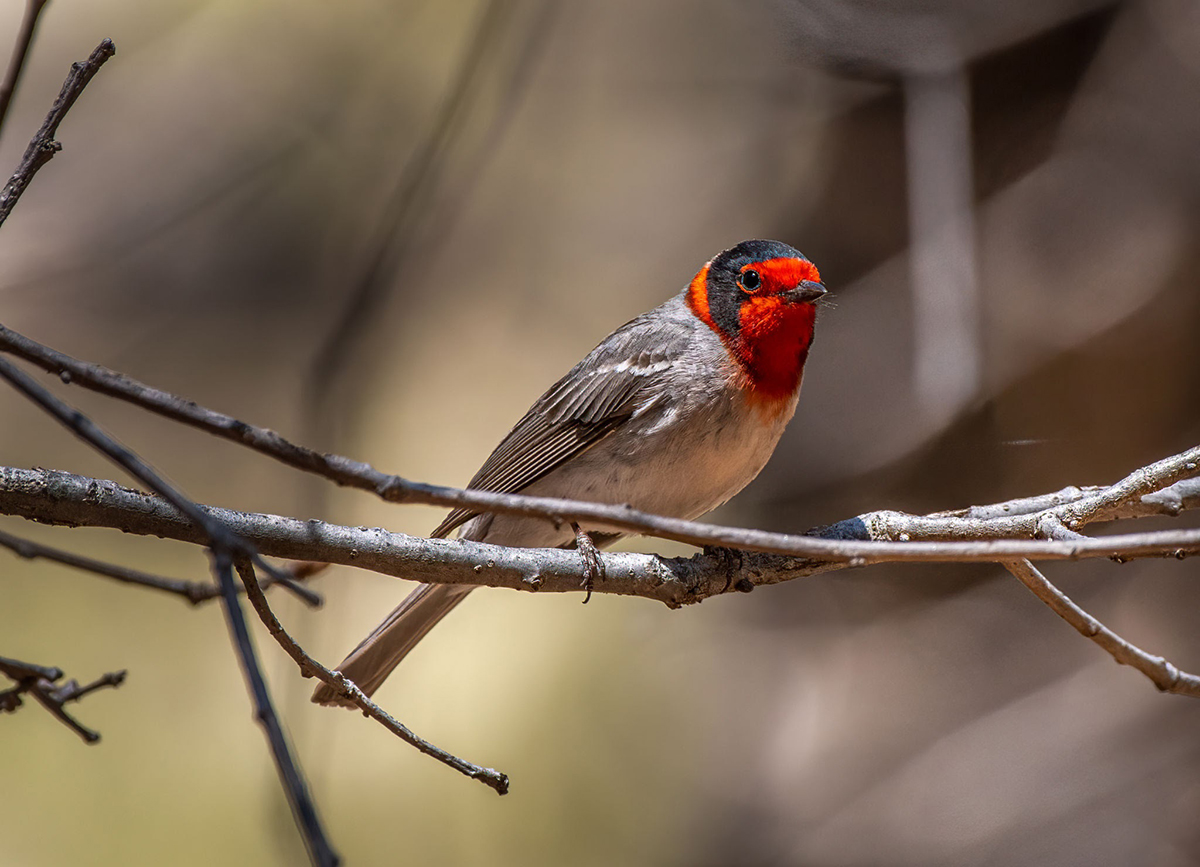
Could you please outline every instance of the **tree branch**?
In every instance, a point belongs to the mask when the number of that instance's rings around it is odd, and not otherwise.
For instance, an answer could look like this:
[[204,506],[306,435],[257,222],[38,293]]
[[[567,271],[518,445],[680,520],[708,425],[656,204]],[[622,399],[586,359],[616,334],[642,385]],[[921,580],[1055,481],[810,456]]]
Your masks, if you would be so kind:
[[[724,593],[877,562],[1003,562],[1023,557],[1042,559],[1079,559],[1100,557],[1169,556],[1200,550],[1200,530],[1175,530],[1080,539],[1067,542],[982,537],[973,541],[923,541],[917,535],[904,542],[859,541],[833,537],[760,534],[779,541],[779,553],[737,552],[736,557],[707,554],[675,559],[624,552],[600,552],[607,578],[593,588],[595,592],[646,597],[676,607]],[[585,566],[576,552],[567,550],[507,548],[462,540],[426,539],[375,529],[346,527],[319,521],[201,507],[265,555],[347,565],[427,583],[457,583],[549,592],[579,592]],[[106,481],[49,470],[0,469],[0,512],[49,524],[106,527],[203,545],[204,535],[162,499]],[[869,513],[838,525],[905,525],[901,519],[912,518],[912,528],[928,531],[936,540],[957,531],[957,520],[887,513]],[[697,524],[720,542],[752,531]],[[988,533],[992,522],[982,522],[977,532]]]
[[43,124],[28,146],[18,168],[0,193],[0,225],[4,222],[37,171],[51,159],[62,147],[54,138],[59,125],[92,78],[103,64],[116,53],[112,40],[104,39],[86,61],[73,63],[60,92]]
[[[883,549],[854,549],[833,544],[836,540],[880,541],[990,539],[1033,539],[1042,513],[1052,508],[1066,526],[1076,529],[1092,522],[1172,512],[1168,503],[1140,501],[1139,496],[1197,474],[1200,463],[1200,445],[1140,469],[1111,487],[1067,488],[1057,493],[985,507],[919,516],[887,511],[872,512],[822,529],[811,537],[727,528],[653,515],[627,507],[461,489],[415,482],[377,470],[371,465],[335,454],[323,454],[291,442],[275,432],[211,410],[101,366],[75,360],[0,325],[0,350],[23,358],[64,380],[132,403],[163,416],[248,447],[292,467],[320,475],[338,484],[374,492],[388,502],[426,504],[547,518],[558,523],[573,521],[705,546],[720,545],[823,559],[867,558],[855,565],[884,561],[869,559]],[[1090,543],[1082,543],[1078,553],[1050,554],[1051,549],[1012,549],[1012,556],[1116,556],[1110,553],[1088,553]],[[1004,555],[977,548],[973,555],[963,550],[961,559],[1002,560]],[[1195,539],[1184,537],[1178,547],[1184,554],[1195,553]],[[1176,552],[1130,550],[1129,557]],[[939,559],[909,548],[910,559]]]
[[[178,595],[194,605],[220,597],[220,588],[214,583],[173,579],[102,561],[45,545],[0,531],[0,546],[6,547],[24,559],[45,559],[85,571],[111,578],[122,583],[138,585]],[[323,601],[319,595],[303,588],[311,597],[313,607],[320,607]],[[278,583],[273,576],[268,575],[261,583],[268,588]],[[292,573],[291,580],[297,580],[298,576]]]
[[15,682],[16,686],[0,692],[0,712],[14,712],[23,704],[21,695],[29,694],[65,725],[77,733],[86,743],[93,744],[99,742],[101,735],[80,723],[66,712],[64,704],[82,699],[85,695],[105,687],[116,687],[122,684],[126,676],[126,671],[111,672],[82,687],[74,678],[61,686],[56,684],[64,675],[61,669],[43,666],[0,657],[0,672]]
[[1055,586],[1026,559],[1003,564],[1007,569],[1038,598],[1080,633],[1094,642],[1111,655],[1118,663],[1132,666],[1152,681],[1161,691],[1200,698],[1200,677],[1180,670],[1164,658],[1151,655],[1122,638],[1080,607]]
[[[595,591],[648,597],[676,607],[712,596],[824,572],[881,562],[986,561],[1009,563],[1018,559],[1131,558],[1141,556],[1183,556],[1200,551],[1200,530],[1164,531],[1089,538],[1076,531],[1087,523],[1177,513],[1200,503],[1200,485],[1196,480],[1200,446],[1140,469],[1110,487],[1068,488],[1053,494],[925,516],[876,511],[801,536],[716,526],[646,514],[626,507],[458,489],[415,483],[338,455],[318,453],[264,430],[150,387],[118,373],[65,356],[0,326],[0,351],[15,354],[59,376],[249,447],[294,467],[317,473],[338,483],[372,491],[389,502],[416,502],[542,517],[557,522],[578,521],[697,544],[731,546],[680,560],[624,553],[600,554],[606,580]],[[424,741],[368,700],[345,676],[317,664],[290,638],[262,600],[250,561],[269,569],[256,553],[355,566],[428,583],[459,583],[556,592],[577,592],[587,567],[575,551],[510,549],[459,540],[421,539],[375,530],[203,507],[148,482],[162,497],[137,492],[109,482],[52,471],[0,468],[0,512],[48,523],[110,527],[212,546],[223,588],[226,560],[237,561],[248,594],[268,629],[308,676],[318,676],[410,744],[502,793],[508,789],[505,775],[465,762]],[[95,427],[0,359],[0,373],[81,436],[92,441]],[[100,447],[137,475],[148,467],[118,446],[101,442]],[[238,638],[248,678],[255,668]],[[251,682],[256,701],[265,695]],[[227,534],[218,541],[212,528]]]
[[213,547],[213,565],[221,591],[228,624],[254,706],[256,720],[263,728],[290,807],[312,861],[315,865],[337,865],[340,860],[326,837],[306,782],[291,752],[279,718],[274,709],[264,677],[258,664],[233,577],[230,549]]
[[235,564],[249,599],[267,630],[296,663],[304,677],[314,677],[331,686],[340,697],[348,698],[368,716],[417,749],[471,778],[481,781],[501,795],[508,794],[509,780],[506,774],[476,765],[457,757],[421,738],[377,705],[339,671],[330,670],[308,655],[284,629],[270,608],[250,561],[240,557]]

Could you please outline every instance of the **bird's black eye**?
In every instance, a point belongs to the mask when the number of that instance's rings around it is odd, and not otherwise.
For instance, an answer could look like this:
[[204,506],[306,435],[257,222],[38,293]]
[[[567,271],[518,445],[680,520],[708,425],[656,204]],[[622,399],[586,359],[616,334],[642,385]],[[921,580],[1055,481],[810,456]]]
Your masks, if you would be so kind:
[[760,274],[753,270],[745,270],[741,275],[739,282],[743,289],[751,292],[757,289],[761,284]]

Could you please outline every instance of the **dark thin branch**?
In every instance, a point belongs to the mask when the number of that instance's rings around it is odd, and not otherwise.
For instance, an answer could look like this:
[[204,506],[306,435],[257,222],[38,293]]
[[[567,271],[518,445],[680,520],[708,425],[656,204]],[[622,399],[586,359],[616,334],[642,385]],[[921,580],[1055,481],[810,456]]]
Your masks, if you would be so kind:
[[39,17],[48,0],[27,0],[25,13],[21,25],[3,81],[0,85],[0,131],[2,131],[9,107],[24,68],[25,62],[36,28]]
[[[646,597],[674,607],[750,586],[772,584],[820,573],[881,562],[1002,562],[1023,557],[1042,559],[1078,559],[1102,557],[1173,556],[1200,551],[1200,529],[1115,535],[1067,542],[981,536],[973,541],[926,541],[915,535],[904,542],[859,541],[852,539],[772,534],[695,523],[719,544],[736,546],[747,535],[777,544],[777,554],[738,553],[736,560],[704,554],[678,560],[624,552],[600,552],[607,579],[594,585],[593,592]],[[385,531],[206,507],[207,512],[269,556],[335,563],[428,583],[456,583],[548,592],[579,592],[585,569],[577,552],[565,550],[507,548],[462,540],[426,539]],[[105,481],[53,471],[0,468],[0,512],[50,524],[101,526],[204,545],[204,534],[159,498]],[[958,519],[942,524],[927,517],[907,516],[937,539],[947,535]],[[884,522],[899,523],[900,513],[882,513]],[[876,523],[871,512],[855,520],[866,526]],[[986,535],[990,522],[984,522],[979,532]]]
[[458,61],[454,78],[428,132],[423,137],[405,166],[374,229],[376,236],[372,241],[362,270],[353,284],[336,322],[316,354],[309,374],[304,381],[310,383],[310,404],[320,404],[345,363],[347,351],[363,326],[371,320],[389,283],[389,264],[399,257],[405,234],[401,229],[408,228],[414,214],[427,198],[432,178],[436,177],[448,151],[448,143],[456,129],[483,61],[488,55],[487,46],[496,36],[510,4],[507,0],[487,0],[475,29]]
[[502,795],[508,793],[509,781],[507,775],[490,768],[485,768],[459,758],[423,739],[390,715],[370,699],[352,682],[339,672],[328,669],[306,653],[284,629],[273,612],[260,586],[252,564],[246,558],[240,558],[235,564],[249,599],[268,631],[295,662],[305,677],[314,677],[334,688],[337,694],[350,700],[367,716],[375,720],[413,747],[471,778],[479,780]]
[[126,671],[111,672],[82,687],[74,678],[61,686],[55,683],[64,676],[60,668],[43,666],[0,657],[0,672],[15,682],[15,686],[0,692],[0,712],[13,712],[23,704],[22,695],[28,694],[61,722],[80,736],[88,744],[98,743],[101,737],[99,733],[85,726],[66,712],[63,706],[68,702],[77,701],[94,691],[108,687],[116,688],[125,681]]
[[58,127],[83,90],[102,65],[116,53],[112,40],[104,39],[87,60],[73,64],[60,92],[43,124],[28,146],[20,164],[0,194],[0,225],[4,222],[37,171],[61,149],[61,144],[54,139]]
[[325,835],[305,780],[292,756],[280,721],[271,701],[265,680],[256,658],[233,575],[231,557],[228,549],[213,551],[213,565],[222,593],[228,624],[243,673],[255,707],[255,717],[264,730],[291,809],[313,863],[317,865],[337,865],[340,860]]
[[99,733],[83,725],[65,711],[63,706],[66,702],[78,700],[84,695],[103,687],[117,687],[125,681],[126,670],[116,672],[108,673],[85,687],[81,687],[74,679],[61,687],[56,687],[46,680],[39,680],[30,687],[29,692],[45,709],[78,734],[88,744],[98,743],[101,737]]
[[[251,558],[273,574],[282,574],[264,562],[252,546],[170,484],[130,450],[102,431],[85,415],[52,395],[6,359],[0,359],[0,376],[80,438],[157,493],[201,532],[212,553],[214,565],[232,635],[252,693],[257,718],[263,724],[281,782],[313,863],[324,867],[337,864],[339,860],[325,836],[307,788],[276,717],[255,659],[239,603],[231,565],[234,555]],[[279,577],[281,583],[291,580]]]
[[1182,671],[1162,657],[1154,656],[1125,640],[1084,610],[1063,593],[1026,559],[1004,564],[1006,568],[1038,598],[1081,634],[1094,642],[1107,652],[1120,664],[1130,665],[1151,680],[1161,691],[1200,698],[1200,677]]
[[[177,595],[194,605],[220,597],[220,589],[215,583],[175,579],[109,563],[42,544],[4,532],[0,530],[0,546],[6,547],[24,559],[44,559],[114,579],[120,582],[156,589]],[[314,607],[320,607],[323,603],[321,596],[306,588],[301,588],[308,596],[302,598]],[[274,577],[268,575],[261,582],[265,590],[278,583]],[[311,574],[311,564],[297,564],[297,568],[301,568]],[[290,577],[295,581],[302,577],[293,573]]]

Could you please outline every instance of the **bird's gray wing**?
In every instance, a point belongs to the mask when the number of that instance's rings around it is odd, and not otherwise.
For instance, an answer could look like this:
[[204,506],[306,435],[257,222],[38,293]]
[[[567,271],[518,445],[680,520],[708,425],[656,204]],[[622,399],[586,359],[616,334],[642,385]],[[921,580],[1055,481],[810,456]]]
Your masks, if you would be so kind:
[[[610,435],[633,414],[639,403],[649,397],[645,390],[655,375],[661,375],[679,354],[682,336],[675,331],[675,340],[656,333],[654,321],[644,314],[618,329],[537,400],[501,442],[467,486],[471,489],[501,493],[517,493]],[[443,537],[479,513],[466,507],[453,510],[430,536]]]

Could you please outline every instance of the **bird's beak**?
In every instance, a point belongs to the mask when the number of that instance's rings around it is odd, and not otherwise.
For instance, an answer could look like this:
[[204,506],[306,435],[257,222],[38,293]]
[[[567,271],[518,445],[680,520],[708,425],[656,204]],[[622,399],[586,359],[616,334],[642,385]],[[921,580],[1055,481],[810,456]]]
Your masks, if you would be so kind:
[[814,302],[826,294],[827,290],[823,284],[819,282],[806,280],[800,282],[796,287],[783,293],[783,297],[794,303],[810,303]]

